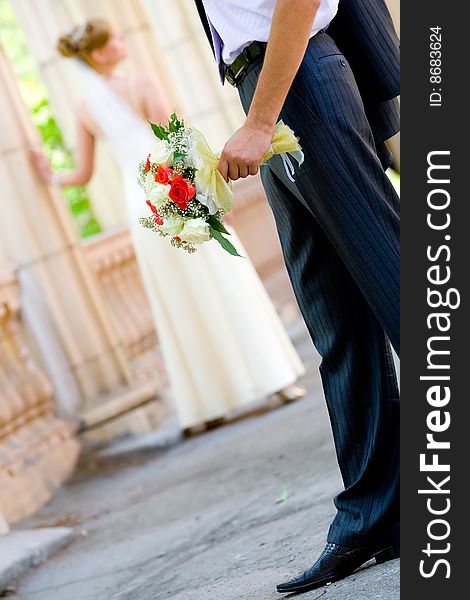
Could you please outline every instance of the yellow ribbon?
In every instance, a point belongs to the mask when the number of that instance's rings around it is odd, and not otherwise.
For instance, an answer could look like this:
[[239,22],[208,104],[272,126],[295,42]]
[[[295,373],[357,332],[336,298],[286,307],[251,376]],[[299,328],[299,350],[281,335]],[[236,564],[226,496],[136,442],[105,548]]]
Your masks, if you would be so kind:
[[277,124],[274,130],[271,146],[263,157],[261,164],[263,164],[273,157],[273,155],[278,154],[291,153],[300,165],[303,161],[303,154],[299,142],[292,129],[285,124],[281,119]]
[[[230,184],[226,182],[218,171],[219,157],[213,153],[203,134],[198,130],[192,127],[191,134],[194,144],[193,150],[198,162],[196,177],[196,184],[202,194],[211,199],[221,211],[228,212],[232,209],[233,192]],[[283,121],[279,121],[274,130],[271,146],[262,158],[261,165],[277,154],[291,153],[300,165],[303,161],[303,154],[299,142],[294,133]]]
[[230,186],[224,179],[218,170],[219,158],[212,151],[204,136],[199,130],[192,128],[190,133],[194,143],[194,154],[197,158],[196,186],[204,196],[212,199],[220,210],[228,212],[232,209],[233,192]]

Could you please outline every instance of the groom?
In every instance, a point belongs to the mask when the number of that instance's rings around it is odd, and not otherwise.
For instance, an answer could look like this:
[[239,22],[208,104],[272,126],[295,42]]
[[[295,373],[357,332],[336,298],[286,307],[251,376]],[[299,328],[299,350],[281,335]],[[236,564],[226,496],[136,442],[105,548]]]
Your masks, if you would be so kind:
[[397,96],[399,92],[398,41],[384,0],[212,0],[195,0],[214,52],[222,79],[237,87],[247,117],[243,126],[226,142],[218,167],[223,176],[233,180],[257,173],[259,161],[269,146],[276,123],[280,117],[300,138],[306,162],[295,173],[295,182],[289,177],[279,155],[261,168],[261,178],[276,221],[285,260],[302,313],[314,343],[322,357],[321,373],[344,489],[334,500],[337,512],[328,532],[327,545],[318,560],[303,575],[277,586],[279,592],[305,591],[348,575],[371,558],[380,563],[399,556],[399,395],[389,341],[399,353],[399,200],[385,172],[392,158],[384,142],[398,131]]

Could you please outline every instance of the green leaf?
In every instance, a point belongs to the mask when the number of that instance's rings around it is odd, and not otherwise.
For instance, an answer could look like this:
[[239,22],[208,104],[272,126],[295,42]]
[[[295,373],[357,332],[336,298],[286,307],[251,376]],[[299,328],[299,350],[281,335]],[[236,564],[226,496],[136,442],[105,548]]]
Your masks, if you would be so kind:
[[279,504],[285,502],[288,498],[289,494],[287,489],[288,488],[284,487],[282,492],[280,496],[276,499],[276,504]]
[[178,131],[178,130],[184,126],[184,122],[179,120],[175,112],[170,116],[169,121],[168,130],[173,133]]
[[230,235],[230,234],[226,229],[224,225],[221,220],[214,215],[210,215],[207,221],[212,228],[219,232],[224,233],[228,235]]
[[156,137],[162,140],[168,140],[168,134],[163,126],[149,122],[153,132]]
[[184,158],[185,158],[186,154],[182,152],[176,151],[175,151],[173,155],[173,158],[175,162]]
[[218,231],[209,225],[211,235],[223,248],[225,250],[234,256],[241,257],[238,253],[236,249],[231,242],[227,239]]

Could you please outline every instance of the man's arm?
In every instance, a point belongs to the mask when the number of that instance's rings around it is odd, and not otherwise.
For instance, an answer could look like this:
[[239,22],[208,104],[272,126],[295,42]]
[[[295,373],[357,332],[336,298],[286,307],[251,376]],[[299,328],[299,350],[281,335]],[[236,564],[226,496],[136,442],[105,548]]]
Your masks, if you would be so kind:
[[263,66],[260,74],[255,92],[245,123],[227,142],[220,157],[219,170],[225,179],[236,179],[257,173],[259,163],[270,145],[275,126],[287,95],[305,54],[313,23],[320,4],[320,0],[277,0]]

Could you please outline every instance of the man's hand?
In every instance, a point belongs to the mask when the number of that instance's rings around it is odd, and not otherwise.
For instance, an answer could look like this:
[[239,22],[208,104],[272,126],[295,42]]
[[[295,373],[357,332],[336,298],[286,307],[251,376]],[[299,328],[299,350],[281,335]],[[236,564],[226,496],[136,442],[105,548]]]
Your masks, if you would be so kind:
[[235,180],[256,174],[259,169],[259,165],[264,155],[270,146],[272,139],[274,127],[258,127],[252,124],[247,121],[242,127],[235,132],[225,145],[220,157],[219,166],[219,171],[225,180]]

